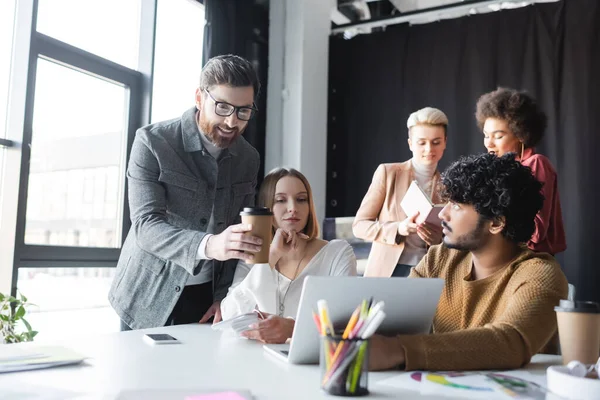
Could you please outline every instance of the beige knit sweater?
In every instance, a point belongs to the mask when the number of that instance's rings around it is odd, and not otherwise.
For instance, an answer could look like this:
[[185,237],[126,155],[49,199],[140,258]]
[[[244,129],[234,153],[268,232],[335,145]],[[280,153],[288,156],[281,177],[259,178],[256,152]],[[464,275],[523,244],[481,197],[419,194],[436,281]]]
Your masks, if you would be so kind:
[[554,306],[567,297],[568,287],[567,281],[558,264],[552,256],[544,253],[534,253],[524,247],[515,260],[502,269],[481,280],[471,281],[472,257],[470,252],[449,249],[441,245],[431,247],[428,253],[416,267],[411,270],[410,278],[427,277],[443,278],[445,283],[433,323],[433,335],[398,335],[399,344],[405,348],[407,370],[454,370],[519,368],[524,365],[551,340],[557,329]]

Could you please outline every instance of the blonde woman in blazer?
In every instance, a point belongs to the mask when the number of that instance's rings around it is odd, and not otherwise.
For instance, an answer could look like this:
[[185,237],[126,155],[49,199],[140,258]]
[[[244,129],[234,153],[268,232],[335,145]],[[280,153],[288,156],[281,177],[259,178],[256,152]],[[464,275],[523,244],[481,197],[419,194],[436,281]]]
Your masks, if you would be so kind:
[[400,204],[412,181],[415,179],[436,204],[440,202],[437,188],[440,174],[437,170],[438,161],[442,158],[446,145],[448,120],[443,112],[435,108],[427,107],[411,114],[407,121],[408,133],[408,143],[413,156],[410,160],[401,163],[381,164],[377,169],[367,193],[363,200],[353,223],[353,232],[356,237],[373,242],[364,276],[377,277],[408,276],[411,267],[415,266],[426,253],[429,246],[442,243],[442,228],[428,223],[417,225],[415,221],[416,215],[406,215]]

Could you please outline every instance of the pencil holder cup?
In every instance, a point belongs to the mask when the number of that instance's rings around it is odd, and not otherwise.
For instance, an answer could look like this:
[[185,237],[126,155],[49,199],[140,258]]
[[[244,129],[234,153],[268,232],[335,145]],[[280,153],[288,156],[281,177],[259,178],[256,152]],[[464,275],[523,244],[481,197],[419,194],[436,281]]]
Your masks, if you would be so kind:
[[321,341],[320,354],[321,388],[330,395],[351,397],[368,395],[368,361],[369,343],[368,339],[344,339],[340,336],[323,336]]

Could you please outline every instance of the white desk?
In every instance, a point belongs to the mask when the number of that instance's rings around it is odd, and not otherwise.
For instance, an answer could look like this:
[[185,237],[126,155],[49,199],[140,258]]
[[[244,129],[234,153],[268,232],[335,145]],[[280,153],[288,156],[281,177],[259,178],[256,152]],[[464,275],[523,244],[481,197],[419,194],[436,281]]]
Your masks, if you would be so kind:
[[[237,389],[248,389],[257,400],[276,399],[306,399],[337,398],[322,393],[319,387],[320,367],[289,365],[265,353],[261,344],[251,341],[224,336],[205,325],[186,325],[118,333],[61,343],[91,358],[82,365],[16,373],[0,374],[0,399],[5,388],[13,387],[17,384],[23,384],[62,389],[85,394],[82,398],[113,399],[120,390],[149,388],[208,389],[224,390]],[[412,391],[401,391],[376,382],[399,372],[370,372],[369,379],[370,398],[434,399],[434,397],[423,397]],[[144,332],[158,332],[171,334],[184,343],[175,345],[150,346],[141,339]],[[527,369],[533,373],[544,374],[547,366],[560,363],[560,357],[537,355]],[[15,346],[27,346],[31,344],[27,343]]]

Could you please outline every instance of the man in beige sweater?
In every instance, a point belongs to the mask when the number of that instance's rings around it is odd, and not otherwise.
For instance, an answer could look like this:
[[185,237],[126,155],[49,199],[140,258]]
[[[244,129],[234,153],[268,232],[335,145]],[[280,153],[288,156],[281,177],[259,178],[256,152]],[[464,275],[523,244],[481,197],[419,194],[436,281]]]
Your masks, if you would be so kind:
[[552,256],[544,253],[532,253],[525,245],[535,229],[534,217],[542,206],[541,184],[535,179],[529,168],[522,166],[511,153],[500,157],[490,154],[464,157],[450,166],[443,175],[444,197],[448,202],[440,214],[445,237],[442,245],[432,246],[425,257],[411,272],[410,278],[443,278],[445,282],[433,324],[433,333],[426,335],[400,335],[395,337],[373,336],[370,350],[370,368],[374,370],[397,368],[409,370],[461,370],[518,368],[524,365],[552,339],[557,329],[554,307],[560,300],[567,297],[568,283],[559,265]]

